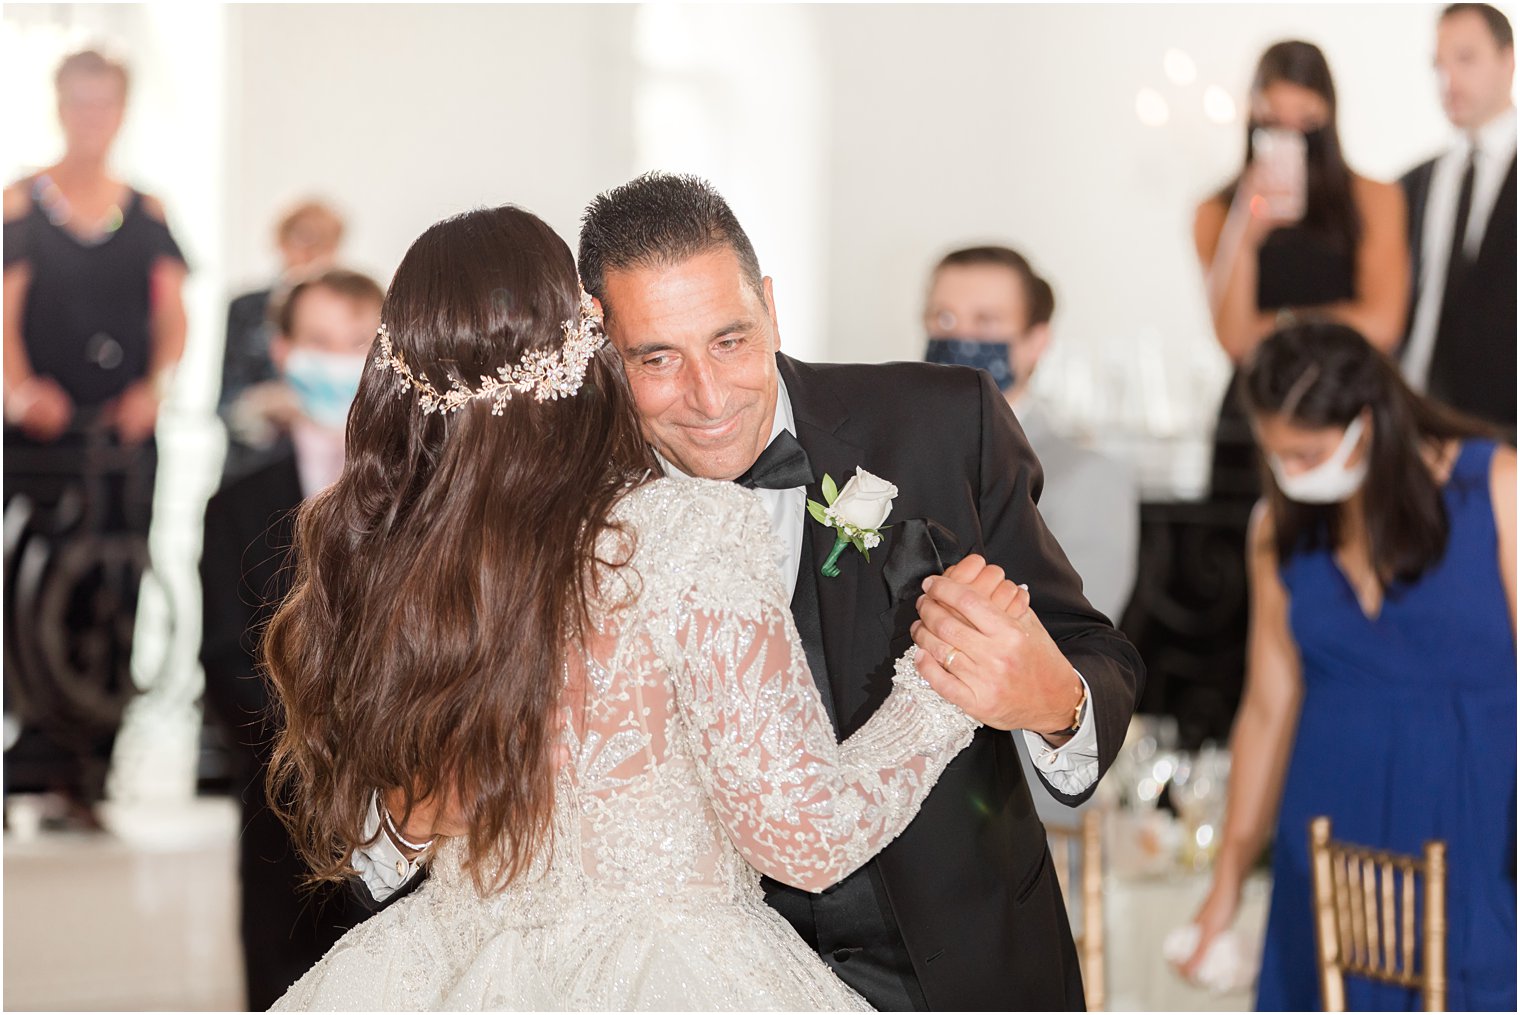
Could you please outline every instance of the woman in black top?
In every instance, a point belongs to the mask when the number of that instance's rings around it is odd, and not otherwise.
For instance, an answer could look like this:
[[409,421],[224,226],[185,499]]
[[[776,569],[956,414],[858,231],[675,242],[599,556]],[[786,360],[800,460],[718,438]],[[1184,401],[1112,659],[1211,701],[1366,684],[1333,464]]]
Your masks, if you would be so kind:
[[[1272,331],[1296,317],[1321,316],[1352,326],[1380,350],[1390,354],[1400,341],[1405,320],[1409,275],[1404,199],[1398,187],[1356,175],[1346,164],[1337,132],[1335,88],[1324,54],[1310,42],[1288,41],[1275,44],[1262,55],[1251,88],[1245,167],[1234,182],[1199,205],[1194,224],[1195,242],[1205,278],[1213,325],[1220,345],[1238,367]],[[1307,198],[1302,220],[1290,221],[1273,216],[1278,195],[1255,157],[1255,131],[1263,126],[1301,132],[1307,153]],[[1232,387],[1222,406],[1215,447],[1213,493],[1216,498],[1254,500],[1258,493],[1254,446],[1245,417],[1236,404]]]
[[148,564],[147,537],[156,465],[153,434],[164,383],[183,351],[186,327],[182,296],[186,265],[157,201],[110,176],[107,160],[126,107],[127,76],[124,67],[88,50],[65,59],[55,77],[66,152],[57,164],[4,190],[4,496],[6,508],[6,709],[22,720],[22,738],[7,752],[6,789],[52,787],[70,796],[78,823],[93,824],[89,804],[100,795],[121,711],[135,688],[129,668],[138,584]]
[[67,144],[60,163],[7,189],[4,204],[4,405],[6,421],[41,443],[57,439],[81,411],[94,410],[129,445],[140,444],[152,435],[163,381],[182,353],[186,328],[181,291],[186,271],[184,259],[165,222],[161,204],[109,175],[107,159],[124,111],[126,88],[125,70],[94,53],[83,53],[66,60],[58,73],[59,113]]

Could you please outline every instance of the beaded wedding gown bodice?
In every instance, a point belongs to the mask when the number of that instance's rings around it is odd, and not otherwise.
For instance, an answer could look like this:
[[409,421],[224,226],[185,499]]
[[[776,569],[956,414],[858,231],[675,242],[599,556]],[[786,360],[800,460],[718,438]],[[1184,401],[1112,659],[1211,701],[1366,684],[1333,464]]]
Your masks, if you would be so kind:
[[551,844],[540,852],[527,875],[485,898],[477,892],[456,839],[436,847],[428,883],[351,931],[282,998],[276,1009],[665,1009],[867,1009],[764,901],[759,875],[820,892],[858,868],[905,828],[947,763],[970,742],[977,724],[931,691],[907,656],[898,661],[893,692],[874,716],[842,745],[836,740],[795,630],[776,563],[781,553],[757,497],[729,483],[660,478],[620,500],[598,556],[624,565],[606,570],[593,611],[597,631],[584,655],[585,701],[564,717],[571,758],[558,772]]

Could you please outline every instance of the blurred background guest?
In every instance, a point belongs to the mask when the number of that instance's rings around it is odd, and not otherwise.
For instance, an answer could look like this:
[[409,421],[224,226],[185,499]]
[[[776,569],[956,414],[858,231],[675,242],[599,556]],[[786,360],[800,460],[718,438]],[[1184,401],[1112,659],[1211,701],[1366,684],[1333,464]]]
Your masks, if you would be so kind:
[[301,277],[319,272],[336,260],[345,230],[344,219],[331,206],[317,199],[300,202],[283,214],[276,227],[276,244],[282,268],[272,285],[234,297],[229,306],[218,413],[227,425],[229,440],[223,475],[230,479],[290,453],[282,437],[248,424],[249,416],[238,401],[248,389],[276,379],[277,373],[271,357],[271,342],[274,324],[270,317],[271,302],[278,302]]
[[[1257,349],[1239,385],[1271,471],[1250,534],[1252,613],[1248,683],[1233,735],[1227,814],[1211,892],[1196,919],[1202,938],[1190,965],[1195,970],[1210,942],[1232,922],[1246,874],[1262,848],[1275,813],[1272,897],[1257,1000],[1259,1010],[1316,1010],[1319,1002],[1307,832],[1312,817],[1328,814],[1339,839],[1414,854],[1429,840],[1448,846],[1448,1002],[1451,1009],[1514,1010],[1516,1001],[1515,789],[1516,785],[1516,460],[1514,450],[1488,436],[1486,428],[1412,392],[1389,360],[1346,325],[1312,321],[1277,333]],[[1354,978],[1347,981],[1348,1010],[1406,1010],[1420,1007],[1417,991]]]
[[[114,177],[108,162],[127,107],[129,76],[126,66],[90,49],[64,58],[54,78],[64,151],[60,160],[4,191],[4,489],[8,562],[30,553],[31,564],[7,578],[6,664],[20,671],[7,681],[7,694],[24,685],[26,702],[6,702],[32,731],[84,766],[59,786],[74,798],[76,819],[91,823],[88,805],[99,799],[121,711],[134,686],[129,667],[139,579],[147,564],[147,539],[157,458],[154,434],[160,401],[184,347],[187,326],[181,292],[187,268],[159,200]],[[7,789],[29,751],[19,743],[7,763]]]
[[[1052,288],[1021,253],[1001,245],[960,249],[944,256],[932,272],[923,321],[928,335],[927,361],[986,369],[1008,399],[1044,471],[1044,486],[1039,505],[1040,514],[1082,579],[1084,595],[1106,616],[1118,618],[1133,589],[1138,556],[1139,498],[1137,482],[1128,466],[1079,444],[1056,431],[1050,410],[1031,390],[1031,379],[1051,344],[1055,300]],[[1072,809],[1054,800],[1036,775],[1021,736],[1015,739],[1038,810],[1047,821],[1070,824]]]
[[367,914],[354,895],[304,892],[300,881],[310,872],[297,856],[282,823],[269,810],[263,790],[271,732],[267,688],[258,673],[258,638],[294,574],[287,558],[297,506],[338,478],[344,462],[344,424],[379,323],[383,291],[373,279],[353,271],[333,268],[294,284],[274,310],[277,328],[268,350],[279,379],[262,382],[269,424],[290,437],[284,454],[226,482],[208,503],[200,569],[204,620],[200,658],[206,674],[206,703],[229,732],[235,759],[233,782],[241,792],[242,817],[239,850],[242,940],[249,1008],[264,1011],[347,930]]
[[1040,504],[1041,515],[1083,580],[1085,596],[1108,617],[1118,618],[1133,587],[1138,543],[1138,489],[1129,467],[1058,434],[1049,408],[1031,390],[1031,379],[1051,345],[1055,299],[1051,285],[1036,273],[1023,255],[1002,245],[959,249],[942,258],[932,273],[923,321],[929,337],[926,358],[929,362],[964,365],[987,370],[1005,394],[1043,468],[1045,482]]
[[1516,112],[1511,96],[1515,66],[1514,37],[1508,18],[1489,4],[1460,3],[1446,7],[1438,22],[1435,60],[1443,108],[1457,135],[1443,154],[1416,167],[1401,180],[1408,199],[1414,287],[1408,336],[1401,356],[1404,372],[1411,385],[1452,406],[1503,427],[1513,440],[1516,424],[1517,348],[1516,275]]
[[[1336,91],[1326,59],[1318,47],[1303,41],[1283,41],[1268,48],[1257,65],[1250,92],[1245,165],[1234,181],[1198,206],[1193,237],[1203,270],[1216,338],[1233,364],[1243,364],[1266,335],[1292,318],[1310,313],[1353,325],[1384,353],[1395,349],[1401,337],[1407,304],[1408,265],[1404,203],[1398,187],[1354,174],[1344,158],[1338,130]],[[1254,499],[1258,491],[1251,433],[1231,389],[1225,396],[1216,433],[1211,489],[1214,498]],[[1288,148],[1285,160],[1269,159],[1257,149],[1271,139],[1267,131],[1292,132],[1302,155]]]

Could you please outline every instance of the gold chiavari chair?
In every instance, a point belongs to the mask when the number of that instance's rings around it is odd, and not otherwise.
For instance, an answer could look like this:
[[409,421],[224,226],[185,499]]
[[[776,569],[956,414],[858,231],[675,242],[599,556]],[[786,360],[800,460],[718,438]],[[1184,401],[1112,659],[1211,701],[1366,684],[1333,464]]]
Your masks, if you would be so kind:
[[[1446,995],[1446,909],[1445,902],[1446,868],[1445,844],[1438,841],[1425,844],[1422,858],[1332,841],[1330,818],[1321,816],[1311,821],[1310,834],[1316,937],[1323,1000],[1326,1012],[1346,1011],[1344,976],[1352,975],[1421,990],[1426,1011],[1444,1011]],[[1420,968],[1416,970],[1416,879],[1423,883]]]
[[1048,827],[1047,831],[1059,883],[1065,898],[1072,899],[1071,885],[1074,872],[1080,880],[1080,908],[1082,932],[1075,937],[1083,979],[1084,991],[1089,1011],[1102,1011],[1106,1002],[1104,961],[1103,880],[1103,815],[1097,808],[1091,808],[1084,812],[1079,826],[1075,828]]

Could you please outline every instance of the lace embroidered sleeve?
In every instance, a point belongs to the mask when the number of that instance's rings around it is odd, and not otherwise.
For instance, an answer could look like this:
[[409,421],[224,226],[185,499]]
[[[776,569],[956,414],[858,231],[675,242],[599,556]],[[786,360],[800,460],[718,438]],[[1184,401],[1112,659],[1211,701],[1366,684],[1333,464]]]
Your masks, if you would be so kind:
[[697,558],[688,564],[684,589],[673,598],[667,620],[676,702],[714,810],[740,853],[761,872],[799,888],[819,892],[850,875],[904,830],[947,764],[970,743],[978,724],[934,692],[913,666],[913,649],[897,661],[893,691],[871,719],[842,744],[837,741],[800,644],[775,563],[779,555],[765,510],[753,495],[732,486],[702,492],[711,503],[691,512],[687,525],[678,526]]

